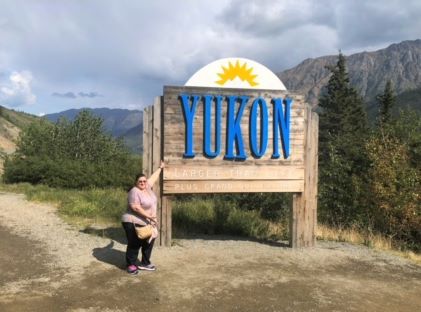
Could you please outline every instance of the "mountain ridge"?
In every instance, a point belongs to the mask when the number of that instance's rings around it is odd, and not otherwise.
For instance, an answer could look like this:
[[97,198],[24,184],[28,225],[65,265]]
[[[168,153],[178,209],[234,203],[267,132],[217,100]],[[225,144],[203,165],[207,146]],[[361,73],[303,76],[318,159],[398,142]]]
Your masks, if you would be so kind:
[[[376,95],[382,93],[387,80],[391,80],[397,94],[416,89],[421,88],[421,39],[408,40],[392,44],[385,48],[369,52],[365,51],[345,56],[350,82],[366,101],[369,107],[373,105]],[[330,72],[327,67],[336,65],[338,55],[329,55],[316,58],[306,59],[293,68],[276,73],[277,75],[289,90],[297,91],[306,95],[308,102],[315,106],[324,86],[328,83]]]

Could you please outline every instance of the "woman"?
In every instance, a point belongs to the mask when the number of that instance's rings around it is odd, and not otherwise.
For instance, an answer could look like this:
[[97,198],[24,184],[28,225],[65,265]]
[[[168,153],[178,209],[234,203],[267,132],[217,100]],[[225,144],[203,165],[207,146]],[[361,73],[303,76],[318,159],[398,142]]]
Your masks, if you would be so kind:
[[[143,173],[136,176],[135,184],[128,193],[128,206],[127,210],[122,217],[122,224],[126,234],[128,242],[126,252],[126,256],[127,272],[134,275],[138,273],[138,270],[156,271],[156,268],[150,261],[153,245],[158,233],[157,228],[157,198],[152,189],[152,187],[159,178],[161,172],[164,167],[164,163],[162,161],[160,167],[147,179]],[[136,234],[135,226],[144,226],[151,223],[155,228],[151,238],[143,239],[139,239]],[[140,248],[141,248],[142,259],[139,266],[135,265],[137,260]]]

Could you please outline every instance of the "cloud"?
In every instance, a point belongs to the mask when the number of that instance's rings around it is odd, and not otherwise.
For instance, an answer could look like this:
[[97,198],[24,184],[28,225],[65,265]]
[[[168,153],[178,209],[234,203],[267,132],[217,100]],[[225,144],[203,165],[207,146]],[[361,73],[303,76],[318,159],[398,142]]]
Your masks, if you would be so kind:
[[80,92],[77,94],[81,97],[95,98],[96,97],[101,97],[103,96],[98,93],[96,92],[92,92],[86,93],[88,92],[84,93],[86,92]]
[[52,96],[61,98],[74,99],[78,97],[74,94],[76,93],[71,92],[61,93],[54,92],[53,94],[52,92]]
[[245,40],[258,42],[263,50],[268,50],[272,47],[282,46],[293,52],[281,53],[274,52],[266,53],[265,60],[278,59],[278,67],[293,66],[307,57],[312,57],[335,53],[341,50],[345,53],[352,53],[383,48],[392,43],[396,43],[406,40],[421,38],[421,2],[417,0],[407,0],[403,6],[400,0],[360,0],[348,1],[326,0],[322,1],[306,0],[285,0],[281,1],[263,0],[253,0],[249,1],[233,0],[219,16],[219,20],[223,23],[226,30]]
[[420,16],[421,8],[421,2],[418,0],[408,0],[403,3],[397,0],[390,0],[386,2],[381,0],[373,0],[369,1],[359,0],[357,1],[342,1],[340,5],[336,8],[335,14],[337,22],[337,29],[340,45],[345,48],[359,49],[369,47],[377,47],[392,43],[397,43],[404,40],[421,38],[420,30],[421,28],[421,20]]
[[25,71],[16,71],[12,72],[6,81],[0,83],[0,103],[6,106],[11,107],[20,107],[34,104],[36,101],[36,95],[32,91],[31,84],[33,79],[32,72],[23,70]]
[[234,0],[219,17],[221,21],[236,31],[248,36],[249,37],[272,38],[281,36],[290,31],[305,26],[309,25],[329,27],[334,27],[334,14],[331,12],[334,7],[330,1],[324,1],[322,6],[318,1],[310,1],[306,0],[302,1],[290,0],[279,1],[267,0],[258,0],[250,1]]
[[75,99],[79,97],[84,98],[89,98],[102,97],[102,95],[96,92],[80,92],[76,94],[77,93],[72,92],[68,91],[70,92],[61,93],[55,92],[51,94],[52,96],[61,98],[70,99]]

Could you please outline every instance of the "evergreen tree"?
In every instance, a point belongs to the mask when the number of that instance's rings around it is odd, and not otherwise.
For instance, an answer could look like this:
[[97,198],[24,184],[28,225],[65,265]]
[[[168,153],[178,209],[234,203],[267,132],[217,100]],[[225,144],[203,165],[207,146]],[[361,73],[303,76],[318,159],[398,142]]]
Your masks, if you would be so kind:
[[380,127],[390,122],[392,117],[391,112],[392,109],[396,102],[396,97],[393,90],[392,84],[390,80],[388,80],[385,86],[384,93],[377,96],[377,100],[379,105],[379,115],[377,119],[377,122]]
[[339,137],[345,135],[352,134],[352,137],[357,137],[366,133],[368,128],[367,123],[367,118],[362,99],[354,88],[350,86],[348,74],[346,71],[346,64],[345,57],[340,52],[337,64],[333,67],[328,67],[332,74],[326,87],[326,91],[321,97],[319,101],[319,107],[321,108],[320,117],[320,140],[323,148],[333,137]]
[[365,139],[368,133],[367,118],[362,98],[350,84],[346,66],[345,57],[340,53],[336,65],[329,68],[332,73],[325,91],[319,100],[320,114],[320,122],[319,133],[320,141],[319,152],[320,174],[320,215],[323,220],[339,226],[351,224],[364,209],[360,199],[363,192],[364,174],[367,168],[367,162],[365,154]]

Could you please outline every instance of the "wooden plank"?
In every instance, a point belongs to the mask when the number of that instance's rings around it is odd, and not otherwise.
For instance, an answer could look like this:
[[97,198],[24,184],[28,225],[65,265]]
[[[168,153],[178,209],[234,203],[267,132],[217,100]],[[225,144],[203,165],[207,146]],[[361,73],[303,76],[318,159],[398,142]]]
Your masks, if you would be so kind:
[[315,234],[313,231],[314,227],[313,212],[313,206],[312,189],[313,177],[312,173],[313,153],[312,137],[313,121],[311,109],[312,108],[308,107],[306,113],[308,120],[306,130],[306,143],[305,150],[306,148],[305,162],[305,181],[304,183],[305,187],[303,195],[304,195],[303,210],[301,213],[303,223],[301,227],[302,230],[301,235],[302,239],[300,243],[302,245],[299,247],[310,247],[314,246],[315,240]]
[[165,155],[165,159],[166,163],[173,165],[196,166],[207,166],[212,167],[216,166],[227,167],[234,165],[246,169],[251,166],[304,166],[304,154],[285,160],[275,160],[271,162],[263,162],[264,159],[257,159],[259,160],[252,159],[243,161],[241,160],[214,160],[210,165],[208,158],[201,156],[197,156],[193,162],[189,159],[182,159],[182,154],[173,154],[169,155]]
[[[157,96],[154,100],[153,109],[153,121],[152,142],[153,140],[152,149],[152,167],[151,174],[159,168],[162,157],[161,156],[161,116],[161,98]],[[158,220],[159,224],[162,224],[163,212],[161,202],[161,176],[154,186],[154,191],[157,196],[157,212]],[[157,245],[162,245],[162,237],[163,236],[159,235],[157,241]]]
[[316,112],[312,112],[311,137],[311,142],[310,140],[311,148],[311,161],[309,170],[311,178],[309,189],[309,194],[311,201],[312,216],[312,220],[311,224],[312,226],[311,230],[313,246],[316,244],[317,222],[317,204],[318,182],[318,142],[319,122],[319,118]]
[[164,246],[170,247],[171,246],[172,236],[172,204],[171,197],[167,196],[163,196],[162,199],[162,203],[163,211],[166,211],[166,219],[162,221],[161,228],[161,236],[162,236],[161,240],[161,244]]
[[143,173],[147,174],[149,171],[148,165],[150,162],[149,163],[150,156],[150,152],[149,148],[148,148],[151,143],[150,142],[149,123],[151,122],[149,114],[149,109],[150,111],[151,107],[147,107],[144,109],[143,116],[143,148],[142,165],[142,169]]
[[295,248],[302,247],[311,247],[315,245],[316,239],[317,209],[317,185],[318,139],[318,118],[317,114],[311,112],[310,106],[305,114],[308,116],[308,123],[306,129],[306,143],[305,166],[304,191],[301,193],[294,195],[291,216],[291,246]]
[[150,108],[149,112],[148,110],[149,118],[148,131],[150,139],[149,138],[149,143],[151,143],[147,146],[149,155],[148,162],[148,172],[144,173],[148,176],[150,176],[152,174],[153,170],[152,166],[153,158],[153,122],[154,124],[153,111],[154,109],[153,104]]
[[242,166],[226,166],[222,167],[210,166],[196,166],[174,165],[168,165],[164,171],[164,181],[171,180],[248,180],[252,179],[257,180],[268,180],[297,179],[304,180],[304,166],[289,166],[285,167],[273,166],[250,166],[246,167]]
[[233,193],[256,192],[302,192],[304,189],[304,180],[262,180],[260,181],[250,180],[235,181],[223,180],[203,181],[187,180],[182,181],[164,181],[163,190],[164,194],[180,194],[187,193],[191,194],[200,193]]
[[[173,127],[168,127],[164,135],[168,140],[165,145],[167,146],[174,145],[183,145],[180,147],[184,148],[185,139],[184,128],[182,129],[177,128]],[[290,144],[300,144],[304,145],[304,132],[298,133],[290,133]],[[203,138],[203,132],[198,133],[194,131],[194,136],[195,142],[202,142]],[[271,134],[268,138],[268,151],[272,151],[273,139]],[[225,140],[226,136],[223,131],[221,134],[221,148],[225,146]],[[243,141],[247,146],[249,137],[243,136]],[[212,144],[213,142],[213,136],[212,138]]]
[[174,155],[166,155],[165,160],[166,164],[170,165],[170,167],[174,165],[179,166],[184,166],[188,167],[193,165],[196,166],[206,166],[211,168],[221,166],[221,167],[234,165],[239,167],[243,167],[246,171],[250,167],[254,166],[258,167],[267,166],[278,166],[287,167],[291,166],[304,167],[304,154],[299,158],[288,160],[275,160],[270,163],[262,163],[257,160],[235,161],[236,160],[230,161],[224,160],[216,161],[216,160],[209,164],[209,159],[203,157],[199,157],[193,162],[188,159],[184,159],[180,160],[180,156]]

